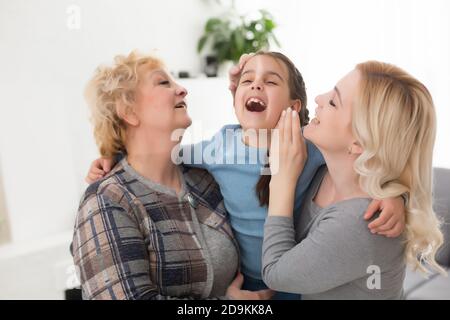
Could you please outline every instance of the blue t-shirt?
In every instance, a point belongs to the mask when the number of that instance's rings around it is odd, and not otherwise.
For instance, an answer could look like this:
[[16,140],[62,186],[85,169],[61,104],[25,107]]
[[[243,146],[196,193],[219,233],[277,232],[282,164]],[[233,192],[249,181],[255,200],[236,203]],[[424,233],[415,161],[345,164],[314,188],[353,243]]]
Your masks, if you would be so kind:
[[[256,279],[262,279],[261,271],[262,265],[262,249],[264,230],[264,225],[268,210],[266,206],[260,206],[255,187],[261,175],[262,170],[267,162],[267,149],[250,147],[244,144],[242,140],[243,131],[240,125],[226,125],[210,140],[182,147],[182,159],[185,165],[203,168],[211,173],[220,187],[225,206],[230,216],[230,222],[240,247],[241,263],[241,273]],[[306,191],[319,167],[325,163],[321,153],[312,143],[306,140],[308,156],[304,169],[297,183],[294,210],[296,215],[299,210]]]

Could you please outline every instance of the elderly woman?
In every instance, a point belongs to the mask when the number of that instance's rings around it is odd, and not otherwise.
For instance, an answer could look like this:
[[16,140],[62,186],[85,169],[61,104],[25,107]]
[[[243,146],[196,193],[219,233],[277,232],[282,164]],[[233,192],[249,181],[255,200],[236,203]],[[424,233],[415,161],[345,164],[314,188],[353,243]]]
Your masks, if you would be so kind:
[[190,127],[191,121],[187,113],[186,90],[177,84],[165,70],[162,62],[153,57],[140,55],[134,52],[127,56],[117,56],[113,67],[100,67],[87,87],[86,96],[92,112],[96,142],[103,157],[114,157],[120,154],[124,155],[118,165],[102,179],[89,186],[81,200],[75,226],[72,249],[75,264],[78,268],[84,299],[196,299],[219,298],[250,299],[265,298],[269,291],[253,292],[240,290],[243,279],[237,271],[239,263],[238,246],[231,230],[219,187],[206,171],[178,166],[171,161],[172,150],[180,143],[171,139],[173,130]]
[[[425,270],[426,265],[440,272],[446,272],[435,262],[435,254],[443,241],[438,221],[432,208],[432,153],[435,136],[436,121],[432,98],[424,85],[402,70],[392,65],[378,62],[367,62],[360,65],[337,83],[333,90],[317,97],[316,117],[304,130],[304,137],[314,143],[324,155],[326,165],[316,173],[302,207],[302,213],[297,220],[292,217],[295,184],[305,162],[305,146],[295,114],[291,112],[284,113],[279,123],[280,133],[279,144],[272,144],[271,155],[279,166],[278,173],[273,175],[270,188],[269,216],[266,221],[263,250],[263,277],[268,286],[273,289],[302,294],[304,299],[401,299],[403,295],[402,285],[407,261],[412,267]],[[367,230],[363,215],[372,198],[394,197],[409,192],[406,229],[402,237],[389,238],[373,234]]]

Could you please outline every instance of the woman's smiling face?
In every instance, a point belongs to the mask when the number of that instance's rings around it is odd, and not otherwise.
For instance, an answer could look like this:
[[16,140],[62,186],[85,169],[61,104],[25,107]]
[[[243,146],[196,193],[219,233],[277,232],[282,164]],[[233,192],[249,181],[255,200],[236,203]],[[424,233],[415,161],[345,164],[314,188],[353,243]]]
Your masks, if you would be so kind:
[[235,95],[234,104],[236,116],[244,130],[251,129],[271,129],[275,127],[283,110],[293,105],[295,101],[290,99],[289,80],[289,75],[288,70],[284,63],[275,58],[263,54],[254,56],[245,65],[242,72]]
[[164,131],[172,131],[179,128],[186,128],[190,126],[191,120],[187,113],[187,105],[185,99],[187,93],[186,89],[177,84],[169,74],[164,69],[157,69],[155,70],[142,70],[142,80],[138,86],[136,92],[136,98],[135,111],[140,123],[144,128],[151,129],[156,129]]
[[352,110],[354,99],[357,94],[358,86],[361,76],[358,70],[354,70],[340,80],[332,90],[316,97],[315,102],[317,103],[316,112],[316,116],[304,130],[304,137],[312,142],[322,149],[334,152],[348,152],[348,149],[354,141],[352,130]]

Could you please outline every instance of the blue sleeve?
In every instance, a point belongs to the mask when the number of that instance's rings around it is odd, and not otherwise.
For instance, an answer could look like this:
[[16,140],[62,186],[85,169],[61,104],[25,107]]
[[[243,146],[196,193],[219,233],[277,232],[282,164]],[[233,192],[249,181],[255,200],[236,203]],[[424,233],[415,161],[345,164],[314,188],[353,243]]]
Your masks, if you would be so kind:
[[209,167],[207,162],[204,162],[203,151],[210,142],[211,141],[205,140],[194,144],[181,146],[181,154],[182,160],[184,165],[191,167],[200,168],[208,170]]
[[226,138],[226,134],[227,130],[233,131],[240,126],[234,125],[226,125],[219,130],[210,140],[204,140],[198,143],[190,145],[185,145],[181,147],[182,154],[181,157],[183,162],[185,166],[200,168],[205,169],[211,172],[212,167],[217,163],[224,163],[224,142]]

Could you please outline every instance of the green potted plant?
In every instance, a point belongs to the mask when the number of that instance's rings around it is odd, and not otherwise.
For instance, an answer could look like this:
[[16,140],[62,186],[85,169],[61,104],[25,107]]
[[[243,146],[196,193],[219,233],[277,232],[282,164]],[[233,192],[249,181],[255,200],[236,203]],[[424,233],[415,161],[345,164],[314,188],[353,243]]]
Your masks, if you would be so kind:
[[210,18],[205,25],[203,34],[199,40],[197,47],[198,53],[202,53],[208,47],[218,64],[222,65],[226,62],[236,63],[242,54],[264,50],[268,50],[272,41],[279,46],[281,46],[273,31],[277,27],[271,14],[265,10],[259,10],[259,17],[249,18],[244,15],[238,15],[234,8],[223,16]]

